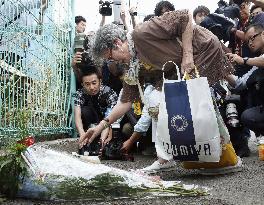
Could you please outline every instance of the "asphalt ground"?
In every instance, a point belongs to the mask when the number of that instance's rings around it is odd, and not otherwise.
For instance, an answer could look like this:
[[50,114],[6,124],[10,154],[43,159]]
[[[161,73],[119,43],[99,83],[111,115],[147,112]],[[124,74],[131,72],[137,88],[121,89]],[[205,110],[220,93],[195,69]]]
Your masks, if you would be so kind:
[[[180,163],[176,166],[174,171],[157,173],[163,180],[172,180],[181,181],[185,184],[194,184],[207,187],[210,189],[208,196],[198,197],[170,197],[148,198],[120,199],[111,199],[104,201],[91,201],[89,200],[65,202],[45,201],[34,201],[22,199],[0,201],[0,204],[25,205],[41,204],[48,205],[53,204],[68,205],[95,204],[106,205],[110,204],[112,205],[135,204],[139,205],[158,204],[193,205],[264,205],[264,161],[260,161],[258,158],[257,147],[251,140],[250,145],[251,153],[250,157],[243,158],[243,168],[241,172],[215,176],[206,176],[200,175],[196,170],[186,170],[182,168]],[[123,161],[102,161],[104,164],[126,170],[142,168],[149,165],[157,159],[152,156],[135,155],[135,162]],[[72,140],[60,141],[50,142],[50,146],[52,149],[61,150],[69,152],[76,151],[76,142],[72,142]]]

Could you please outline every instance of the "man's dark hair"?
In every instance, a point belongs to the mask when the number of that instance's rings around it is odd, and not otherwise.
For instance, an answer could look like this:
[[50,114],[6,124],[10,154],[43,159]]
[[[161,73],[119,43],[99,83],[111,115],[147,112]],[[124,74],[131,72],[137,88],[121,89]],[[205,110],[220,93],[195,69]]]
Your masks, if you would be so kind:
[[203,12],[207,15],[211,14],[210,13],[210,11],[206,6],[200,5],[202,6],[198,6],[193,12],[193,18],[195,18],[198,13],[202,13]]
[[219,7],[223,6],[221,7],[227,7],[228,6],[227,2],[223,1],[225,0],[219,0],[221,1],[217,1],[219,2],[217,3]]
[[261,24],[252,24],[247,27],[245,32],[247,32],[249,29],[254,28],[254,29],[257,33],[262,32],[264,31],[264,26]]
[[157,3],[154,11],[155,16],[159,16],[163,14],[161,12],[163,8],[166,8],[170,11],[174,11],[175,9],[174,5],[168,1],[161,1]]
[[86,19],[82,16],[75,16],[75,24],[77,24],[81,22],[81,21],[86,22]]
[[143,22],[147,21],[156,16],[154,14],[150,14],[146,16],[145,16],[143,20]]
[[252,11],[258,8],[262,8],[261,9],[263,12],[263,8],[259,6],[255,5],[253,5],[250,10],[250,13],[254,12]]
[[90,66],[92,65],[85,67],[87,68],[82,68],[80,72],[81,76],[81,82],[83,78],[83,77],[88,76],[95,74],[97,75],[98,79],[102,79],[102,75],[101,71],[94,66]]

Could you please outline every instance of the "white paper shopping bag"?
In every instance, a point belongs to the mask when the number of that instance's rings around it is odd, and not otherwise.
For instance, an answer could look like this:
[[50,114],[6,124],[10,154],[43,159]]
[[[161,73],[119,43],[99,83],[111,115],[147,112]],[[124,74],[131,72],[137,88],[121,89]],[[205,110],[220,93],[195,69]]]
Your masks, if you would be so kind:
[[[157,146],[163,148],[157,151],[157,155],[165,159],[171,156],[176,160],[185,161],[216,162],[220,160],[221,153],[220,137],[218,125],[216,116],[207,79],[204,77],[188,80],[164,80],[163,86],[162,99],[159,108],[159,113],[157,127]],[[179,77],[179,72],[177,69],[178,75]]]

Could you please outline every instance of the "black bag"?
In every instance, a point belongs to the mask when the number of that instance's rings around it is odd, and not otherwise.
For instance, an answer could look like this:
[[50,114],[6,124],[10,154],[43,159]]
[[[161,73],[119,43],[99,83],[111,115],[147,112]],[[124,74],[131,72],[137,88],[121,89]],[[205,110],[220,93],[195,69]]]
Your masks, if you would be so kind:
[[102,152],[101,159],[106,160],[119,160],[130,161],[134,161],[134,157],[131,155],[126,154],[122,152],[121,153],[121,149],[123,144],[123,140],[121,138],[117,137],[118,138],[114,138],[107,144],[106,144]]
[[117,133],[116,132],[111,141],[109,141],[103,148],[101,145],[99,140],[101,139],[98,137],[93,140],[93,142],[88,145],[84,145],[80,150],[79,148],[79,155],[84,155],[84,152],[88,152],[88,155],[91,156],[98,156],[103,160],[119,160],[130,161],[134,161],[134,157],[131,155],[121,152],[121,150],[124,141],[121,135],[117,135]]
[[93,142],[87,145],[85,145],[80,149],[79,150],[78,154],[80,155],[84,155],[84,152],[88,152],[88,155],[91,156],[98,156],[100,153],[101,146],[99,142],[99,138],[97,138],[93,140]]

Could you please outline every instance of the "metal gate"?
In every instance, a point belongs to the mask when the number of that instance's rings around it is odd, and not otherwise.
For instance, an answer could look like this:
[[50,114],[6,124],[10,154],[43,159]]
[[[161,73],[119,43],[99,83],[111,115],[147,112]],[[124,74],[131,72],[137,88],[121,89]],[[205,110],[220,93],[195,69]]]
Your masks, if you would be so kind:
[[0,0],[0,89],[1,93],[0,104],[0,136],[15,136],[18,130],[18,113],[26,112],[29,115],[27,121],[30,133],[37,135],[67,133],[71,131],[70,123],[68,118],[70,107],[70,85],[71,69],[70,65],[71,47],[71,33],[73,29],[72,23],[71,0]]

